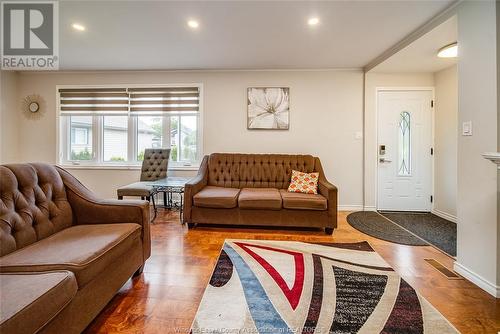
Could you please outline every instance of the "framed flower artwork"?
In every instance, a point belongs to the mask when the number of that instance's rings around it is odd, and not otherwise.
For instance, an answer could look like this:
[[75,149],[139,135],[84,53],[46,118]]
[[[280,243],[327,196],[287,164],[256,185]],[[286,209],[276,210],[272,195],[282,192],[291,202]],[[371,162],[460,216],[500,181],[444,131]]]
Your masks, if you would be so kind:
[[281,130],[289,130],[289,87],[271,87],[267,88],[257,87],[247,89],[247,129],[254,129]]

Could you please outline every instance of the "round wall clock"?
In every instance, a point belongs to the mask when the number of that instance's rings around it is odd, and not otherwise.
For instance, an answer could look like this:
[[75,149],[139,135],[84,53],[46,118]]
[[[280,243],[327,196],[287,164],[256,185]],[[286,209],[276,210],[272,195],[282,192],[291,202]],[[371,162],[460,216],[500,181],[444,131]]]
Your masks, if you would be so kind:
[[40,95],[36,94],[32,94],[25,97],[22,101],[22,111],[26,118],[31,119],[38,119],[42,116],[45,111],[45,103],[43,99]]

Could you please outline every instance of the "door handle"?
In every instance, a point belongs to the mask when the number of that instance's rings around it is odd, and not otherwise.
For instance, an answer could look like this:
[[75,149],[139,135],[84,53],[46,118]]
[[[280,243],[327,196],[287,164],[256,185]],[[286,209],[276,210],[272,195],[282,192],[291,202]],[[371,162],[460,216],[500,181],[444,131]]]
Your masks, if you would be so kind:
[[379,161],[381,163],[390,163],[393,161],[389,160],[388,160],[384,158],[380,158]]

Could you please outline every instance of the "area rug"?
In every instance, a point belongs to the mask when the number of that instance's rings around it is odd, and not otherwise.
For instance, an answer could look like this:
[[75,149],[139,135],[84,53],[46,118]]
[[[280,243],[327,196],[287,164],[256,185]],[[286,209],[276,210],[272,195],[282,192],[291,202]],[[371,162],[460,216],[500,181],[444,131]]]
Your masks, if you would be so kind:
[[381,333],[440,333],[457,333],[456,329],[429,303],[423,298],[386,263],[371,247],[367,242],[318,244],[286,241],[226,240],[209,283],[206,289],[192,326],[192,333]]
[[379,239],[401,244],[416,246],[423,246],[428,245],[428,243],[402,228],[398,225],[377,212],[367,211],[361,211],[349,214],[346,219],[349,224],[356,229],[364,233]]

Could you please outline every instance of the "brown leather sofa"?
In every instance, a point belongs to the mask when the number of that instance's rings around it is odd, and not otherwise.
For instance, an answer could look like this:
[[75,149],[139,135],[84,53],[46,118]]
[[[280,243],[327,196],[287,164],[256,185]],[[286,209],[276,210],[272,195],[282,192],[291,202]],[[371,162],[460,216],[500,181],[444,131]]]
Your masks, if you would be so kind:
[[[182,220],[188,223],[191,228],[196,224],[217,224],[304,227],[314,227],[325,228],[326,234],[331,234],[337,225],[337,188],[326,180],[319,158],[308,155],[251,154],[214,153],[204,157],[197,176],[188,182],[185,187],[184,215]],[[291,177],[292,170],[297,170],[303,172],[319,172],[318,195],[287,192]]]
[[46,164],[35,163],[0,166],[0,283],[1,291],[0,316],[0,332],[13,334],[24,333],[81,333],[132,275],[141,273],[146,260],[150,255],[149,206],[148,201],[99,200],[75,178],[63,169]]

